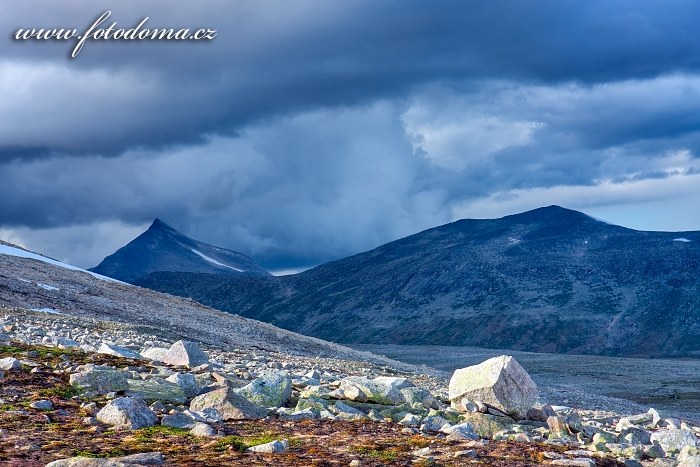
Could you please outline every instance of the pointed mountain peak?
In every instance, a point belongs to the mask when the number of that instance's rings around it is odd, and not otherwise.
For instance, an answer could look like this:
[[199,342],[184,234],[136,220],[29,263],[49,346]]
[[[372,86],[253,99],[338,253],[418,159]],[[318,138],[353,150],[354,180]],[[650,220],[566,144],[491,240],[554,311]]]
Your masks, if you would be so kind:
[[158,218],[155,218],[151,225],[148,229],[169,230],[175,230],[175,229]]
[[269,276],[269,273],[257,265],[248,257],[238,252],[204,243],[190,238],[167,224],[157,217],[146,231],[105,259],[97,266],[90,270],[113,278],[132,283],[154,272],[182,272],[228,274],[242,274],[252,276]]

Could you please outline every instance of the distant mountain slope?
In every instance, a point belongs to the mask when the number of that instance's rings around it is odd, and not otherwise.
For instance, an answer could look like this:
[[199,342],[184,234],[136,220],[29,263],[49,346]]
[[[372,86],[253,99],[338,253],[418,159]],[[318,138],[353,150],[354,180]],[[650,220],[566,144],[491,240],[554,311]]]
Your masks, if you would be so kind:
[[394,241],[367,252],[326,264],[293,276],[260,278],[168,273],[153,273],[138,282],[143,286],[193,298],[211,306],[269,322],[294,331],[344,343],[387,343],[465,345],[524,350],[616,355],[700,355],[700,232],[669,233],[636,231],[602,222],[576,211],[553,206],[493,220],[461,220]]
[[30,309],[40,312],[75,316],[90,320],[95,319],[101,323],[113,321],[135,329],[142,333],[155,334],[171,340],[184,339],[197,341],[217,347],[253,350],[259,349],[309,357],[320,356],[368,361],[383,365],[416,370],[410,365],[404,365],[389,359],[287,331],[269,324],[211,309],[190,300],[165,294],[106,278],[0,241],[0,314],[7,307]]
[[150,273],[159,271],[188,272],[242,275],[253,276],[269,276],[268,272],[258,266],[248,257],[240,253],[194,240],[182,234],[156,218],[149,229],[125,246],[106,258],[97,266],[89,270],[96,273],[131,283]]

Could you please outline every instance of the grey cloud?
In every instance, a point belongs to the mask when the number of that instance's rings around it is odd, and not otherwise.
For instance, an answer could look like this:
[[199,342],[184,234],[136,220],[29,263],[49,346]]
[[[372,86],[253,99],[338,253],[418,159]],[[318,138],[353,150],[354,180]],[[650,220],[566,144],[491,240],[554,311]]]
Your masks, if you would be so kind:
[[[70,47],[66,44],[18,43],[8,40],[0,49],[3,59],[24,76],[22,65],[53,63],[67,79],[53,84],[31,80],[28,95],[12,95],[9,102],[25,109],[24,117],[34,121],[47,144],[31,145],[16,137],[0,138],[5,153],[19,146],[38,156],[47,152],[32,149],[48,147],[51,153],[116,155],[134,146],[155,148],[199,141],[205,134],[231,134],[248,124],[278,115],[290,115],[322,106],[353,105],[408,95],[414,87],[437,80],[492,79],[525,80],[544,83],[577,82],[592,83],[697,71],[700,64],[700,37],[693,33],[700,15],[696,1],[639,1],[582,2],[581,1],[516,2],[444,1],[437,4],[418,1],[360,2],[209,2],[204,6],[185,3],[173,9],[169,2],[123,2],[111,6],[106,3],[62,2],[59,9],[53,1],[11,4],[0,22],[1,29],[11,31],[21,26],[88,25],[100,12],[113,7],[113,20],[126,27],[149,15],[153,26],[205,26],[220,29],[220,35],[210,43],[88,43],[78,59],[70,61],[57,49]],[[41,117],[59,107],[65,110],[67,123],[82,127],[95,138],[75,136],[72,142],[55,135],[62,127]],[[139,99],[119,96],[120,89],[137,89],[146,82],[153,90]],[[87,100],[92,108],[109,111],[110,125],[81,108]],[[105,78],[71,87],[69,83],[90,77],[90,73]],[[116,90],[117,96],[95,92],[101,85]],[[62,105],[69,98],[77,108]]]
[[679,173],[693,175],[700,155],[700,35],[695,33],[700,11],[696,1],[541,1],[471,1],[233,2],[221,0],[176,6],[166,0],[150,2],[41,2],[5,4],[0,20],[0,31],[26,26],[86,26],[100,12],[113,7],[115,20],[128,27],[147,14],[153,26],[213,27],[221,31],[213,43],[88,43],[78,59],[68,60],[69,44],[0,42],[0,225],[22,237],[74,250],[65,256],[84,262],[111,253],[77,241],[94,227],[100,236],[112,226],[121,237],[159,216],[193,237],[245,252],[270,268],[305,266],[347,255],[452,219],[462,205],[487,199],[485,206],[507,205],[510,196],[552,200],[550,193],[569,193],[560,187],[592,188],[611,182],[669,181]]

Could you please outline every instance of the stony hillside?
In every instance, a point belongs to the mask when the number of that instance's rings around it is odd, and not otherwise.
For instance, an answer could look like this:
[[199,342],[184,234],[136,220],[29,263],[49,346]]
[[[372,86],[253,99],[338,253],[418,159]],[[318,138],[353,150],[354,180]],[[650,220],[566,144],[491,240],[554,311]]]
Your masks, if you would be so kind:
[[[0,305],[4,306],[40,310],[51,313],[112,322],[156,333],[170,339],[185,338],[203,343],[217,346],[281,351],[290,354],[313,356],[334,356],[356,360],[369,359],[380,362],[383,358],[364,352],[360,352],[335,344],[304,336],[264,323],[212,309],[190,300],[161,293],[124,283],[67,265],[21,249],[0,241]],[[386,362],[398,363],[384,358]]]
[[455,373],[448,384],[430,377],[371,364],[338,359],[297,357],[280,352],[228,350],[181,341],[173,342],[109,322],[5,307],[0,324],[0,442],[0,465],[63,467],[114,467],[156,465],[187,466],[253,465],[460,466],[473,463],[492,467],[561,466],[605,467],[675,465],[690,467],[700,462],[700,429],[693,422],[677,419],[652,409],[626,416],[614,412],[550,405],[538,401],[538,390],[524,370],[510,357],[499,357]]
[[210,306],[268,322],[300,333],[343,343],[382,343],[462,345],[537,351],[636,356],[700,355],[700,232],[644,232],[611,225],[575,211],[553,206],[498,219],[488,220],[463,220],[437,227],[354,256],[325,264],[294,276],[253,278],[200,274],[154,273],[138,282],[146,287],[192,298]]
[[159,219],[155,219],[149,229],[125,246],[106,258],[91,271],[131,283],[152,272],[161,271],[210,273],[226,275],[261,276],[269,276],[269,273],[254,263],[250,258],[238,252],[210,245],[190,238],[179,232]]

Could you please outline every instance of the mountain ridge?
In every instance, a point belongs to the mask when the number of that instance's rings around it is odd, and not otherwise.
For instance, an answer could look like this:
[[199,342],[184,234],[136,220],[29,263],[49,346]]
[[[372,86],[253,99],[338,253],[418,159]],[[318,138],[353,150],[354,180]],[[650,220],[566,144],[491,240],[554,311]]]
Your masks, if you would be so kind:
[[518,350],[638,356],[700,355],[700,232],[646,232],[617,226],[556,205],[496,219],[466,219],[435,227],[352,256],[324,264],[295,275],[259,278],[155,272],[138,281],[139,285],[192,298],[210,306],[268,322],[300,333],[344,343],[373,343],[467,345]]

